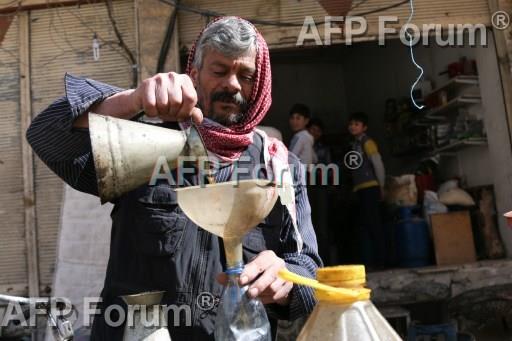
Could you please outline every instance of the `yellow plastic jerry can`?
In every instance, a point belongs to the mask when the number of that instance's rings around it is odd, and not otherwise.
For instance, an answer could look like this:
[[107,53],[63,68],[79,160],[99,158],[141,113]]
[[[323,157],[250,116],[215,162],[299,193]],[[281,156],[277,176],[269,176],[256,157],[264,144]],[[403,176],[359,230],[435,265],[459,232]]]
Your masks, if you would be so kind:
[[363,265],[352,265],[350,266],[340,266],[321,268],[317,270],[317,280],[310,279],[302,277],[285,270],[280,273],[280,277],[298,284],[307,285],[315,288],[315,294],[318,302],[296,340],[301,341],[393,341],[401,339],[380,313],[370,300],[370,290],[364,287],[366,280],[365,269]]

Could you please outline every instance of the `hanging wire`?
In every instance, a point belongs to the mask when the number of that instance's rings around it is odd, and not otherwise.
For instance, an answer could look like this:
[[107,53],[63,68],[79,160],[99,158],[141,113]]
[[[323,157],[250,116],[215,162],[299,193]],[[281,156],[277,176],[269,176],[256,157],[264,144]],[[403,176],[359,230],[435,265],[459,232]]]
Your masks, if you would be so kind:
[[105,4],[107,9],[107,13],[116,37],[118,41],[118,44],[122,49],[130,61],[132,68],[132,87],[136,88],[138,84],[138,70],[137,61],[134,54],[126,44],[119,29],[113,13],[113,5],[112,0],[106,0]]
[[[418,105],[413,95],[414,89],[421,79],[424,73],[424,69],[416,62],[413,49],[413,40],[414,38],[407,28],[405,32],[406,37],[407,36],[409,43],[410,56],[412,61],[416,68],[420,70],[420,74],[412,85],[410,91],[410,97],[414,106],[420,110],[425,107],[422,105]],[[410,0],[410,15],[406,25],[407,26],[410,24],[414,15],[414,0]]]
[[[62,11],[72,15],[78,22],[78,23],[92,34],[96,34],[99,48],[108,47],[121,56],[132,66],[132,61],[126,54],[122,47],[117,40],[107,40],[97,32],[97,27],[93,27],[88,21],[84,19],[80,13],[80,9],[73,6],[67,6],[63,4],[57,4],[53,6],[46,4],[50,14],[50,18],[48,26],[48,34],[56,49],[60,51],[42,64],[42,67],[52,63],[57,59],[66,54],[72,52],[77,55],[81,55],[94,52],[92,44],[85,48],[81,49],[76,48],[71,42],[66,31],[58,30],[55,24],[56,17],[60,22],[64,22],[61,16]],[[88,1],[84,4],[94,4]],[[91,36],[83,36],[83,38],[90,37]]]
[[[182,4],[178,4],[176,0],[158,0],[161,2],[175,7],[183,11],[193,13],[200,15],[204,17],[215,17],[226,16],[227,14],[223,13],[194,7]],[[252,18],[245,18],[254,24],[261,25],[269,26],[286,27],[302,27],[305,23],[300,23],[284,22],[267,20]],[[364,16],[384,11],[398,7],[410,1],[411,0],[403,0],[396,3],[369,11],[358,13],[351,14],[350,16]],[[361,0],[361,4],[355,4],[351,10],[356,8],[369,0]],[[323,21],[321,22],[316,22],[315,25],[323,25],[327,23]]]
[[[12,17],[17,15],[21,10],[22,9],[21,2],[19,2],[17,7],[16,5],[15,9],[11,5],[0,8],[0,17]],[[10,4],[13,4],[18,1],[14,1]]]
[[[77,55],[82,55],[92,51],[92,47],[88,46],[87,48],[79,49],[72,44],[70,38],[65,30],[59,30],[56,26],[56,22],[62,23],[61,11],[65,11],[75,17],[83,27],[88,29],[92,34],[96,30],[87,24],[87,23],[73,7],[64,4],[47,2],[45,7],[48,11],[46,15],[49,16],[47,31],[48,37],[53,44],[52,49],[56,51],[56,54],[42,61],[40,67],[45,67],[50,64],[55,62],[56,59],[71,52]],[[11,17],[15,19],[17,15],[24,8],[21,0],[14,0],[0,8],[0,17]],[[106,40],[98,35],[98,41],[100,46],[108,46],[114,51],[125,58],[129,63],[129,59],[118,45],[118,42]],[[0,45],[0,50],[14,58],[19,63],[24,64],[17,55]],[[83,0],[82,4],[91,4],[95,3],[88,0],[85,3]],[[0,65],[4,66],[6,64],[0,61]],[[11,5],[16,4],[18,5],[15,7]]]
[[362,5],[369,1],[370,0],[360,0],[360,1],[352,5],[349,11],[352,11],[356,9]]

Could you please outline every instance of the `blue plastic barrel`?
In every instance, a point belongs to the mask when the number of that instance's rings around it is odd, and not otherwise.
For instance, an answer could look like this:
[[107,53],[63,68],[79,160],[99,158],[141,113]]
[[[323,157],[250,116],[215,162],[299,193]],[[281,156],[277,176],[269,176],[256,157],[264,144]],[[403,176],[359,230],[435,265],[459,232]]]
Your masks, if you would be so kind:
[[409,327],[407,341],[430,340],[457,341],[457,328],[456,324],[452,323],[445,323],[447,324],[429,325],[420,325],[414,324]]
[[427,222],[415,214],[416,206],[407,206],[399,208],[399,220],[395,226],[395,240],[398,265],[404,267],[420,267],[430,265],[431,259],[431,240]]

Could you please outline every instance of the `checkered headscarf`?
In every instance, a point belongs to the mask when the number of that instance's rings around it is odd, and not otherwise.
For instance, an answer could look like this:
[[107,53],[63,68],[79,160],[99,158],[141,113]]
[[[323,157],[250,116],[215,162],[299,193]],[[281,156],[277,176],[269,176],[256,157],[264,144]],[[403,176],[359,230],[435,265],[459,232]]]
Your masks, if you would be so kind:
[[[252,142],[254,133],[260,134],[264,141],[265,166],[274,175],[273,179],[276,183],[281,202],[287,209],[290,215],[294,230],[298,253],[302,250],[303,241],[298,229],[293,176],[288,163],[288,151],[285,145],[277,139],[268,137],[263,131],[255,128],[263,119],[271,105],[271,72],[269,52],[266,41],[254,26],[257,36],[256,73],[253,88],[249,101],[249,108],[240,123],[227,127],[217,124],[206,117],[198,127],[208,150],[216,154],[225,162],[235,162],[241,154]],[[187,69],[187,74],[190,74],[195,56],[196,46],[207,25],[199,35],[189,53]],[[212,23],[223,18],[216,18]]]
[[[263,119],[270,107],[272,101],[271,96],[271,73],[269,51],[265,40],[254,26],[257,36],[256,72],[252,91],[249,101],[249,108],[247,112],[240,123],[227,127],[216,124],[207,119],[198,127],[208,150],[216,154],[225,161],[233,161],[238,159],[244,149],[252,143],[252,138],[254,129]],[[197,43],[206,28],[213,23],[224,18],[220,17],[213,21],[202,30],[188,55],[187,74],[190,74],[194,59]]]

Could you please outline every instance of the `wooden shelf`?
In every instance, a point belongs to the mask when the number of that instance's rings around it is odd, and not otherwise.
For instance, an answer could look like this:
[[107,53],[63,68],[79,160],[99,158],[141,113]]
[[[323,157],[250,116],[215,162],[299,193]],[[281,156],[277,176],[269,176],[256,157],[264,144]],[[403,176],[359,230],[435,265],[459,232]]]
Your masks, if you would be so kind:
[[484,138],[470,138],[466,139],[463,139],[435,149],[431,152],[431,154],[435,154],[443,152],[456,151],[469,147],[479,146],[483,146],[487,145],[487,140]]

